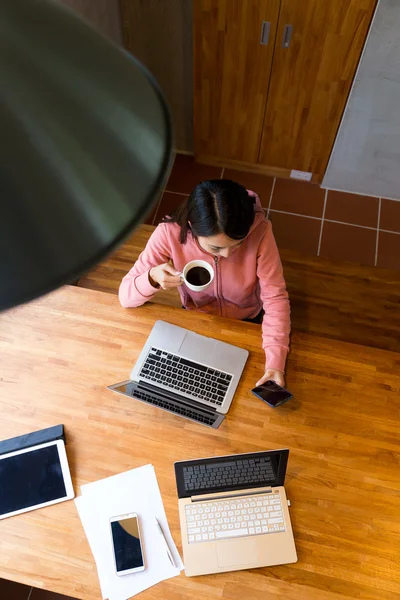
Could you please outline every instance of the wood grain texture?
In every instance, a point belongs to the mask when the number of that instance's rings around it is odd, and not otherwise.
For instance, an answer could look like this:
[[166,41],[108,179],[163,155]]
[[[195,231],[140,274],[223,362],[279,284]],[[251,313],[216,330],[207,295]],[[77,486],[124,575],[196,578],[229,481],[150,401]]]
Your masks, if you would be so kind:
[[[259,326],[200,314],[149,304],[138,309],[122,309],[115,295],[73,287],[66,287],[46,297],[0,315],[0,438],[5,438],[63,422],[66,429],[68,455],[74,487],[79,495],[79,485],[152,462],[155,468],[172,534],[180,551],[181,547],[173,464],[174,460],[287,447],[291,449],[286,484],[299,559],[298,564],[194,578],[181,576],[162,583],[140,594],[142,599],[185,600],[201,599],[258,600],[269,598],[289,600],[398,600],[400,596],[400,498],[399,479],[400,427],[399,423],[400,393],[399,355],[295,332],[288,367],[288,380],[295,399],[274,411],[249,393],[264,363]],[[211,430],[107,390],[106,385],[126,379],[156,319],[162,319],[246,348],[251,352],[228,417],[218,430]],[[85,600],[101,599],[94,562],[73,502],[67,502],[0,521],[0,576]]]
[[[117,293],[122,279],[132,267],[145,247],[149,238],[155,227],[150,225],[141,225],[135,232],[120,248],[104,261],[95,266],[89,273],[79,279],[78,286],[87,288],[107,292]],[[177,290],[160,290],[157,294],[155,300],[159,304],[180,307],[181,303],[179,294]]]
[[[302,0],[282,0],[277,33],[259,162],[263,164],[312,172],[318,182],[322,179],[365,40],[377,0]],[[293,25],[293,32],[289,48],[282,48],[284,29],[287,24]]]
[[174,147],[180,151],[193,151],[193,27],[192,0],[120,0],[124,38],[127,49],[145,65],[157,80],[167,100],[171,110],[174,126]]
[[[291,304],[292,329],[344,341],[400,352],[400,279],[398,271],[331,261],[303,255],[289,250],[281,249],[280,253]],[[79,281],[79,286],[108,292],[117,293],[122,277],[128,272],[145,246],[155,227],[145,225],[138,228],[128,241],[108,259],[96,267]],[[178,293],[174,290],[158,292],[154,299],[156,303],[179,307],[181,305]]]
[[[196,154],[213,156],[253,163],[257,162],[277,24],[280,0],[194,0],[194,145]],[[271,23],[269,41],[267,45],[260,45],[261,29],[263,20]]]
[[400,278],[399,271],[342,262],[336,262],[314,257],[310,257],[288,250],[280,250],[291,306],[292,329],[353,343],[400,352]]
[[291,171],[290,169],[276,167],[269,165],[263,165],[235,160],[231,160],[219,157],[199,154],[196,154],[196,162],[223,168],[228,168],[265,175],[283,178],[289,178]]

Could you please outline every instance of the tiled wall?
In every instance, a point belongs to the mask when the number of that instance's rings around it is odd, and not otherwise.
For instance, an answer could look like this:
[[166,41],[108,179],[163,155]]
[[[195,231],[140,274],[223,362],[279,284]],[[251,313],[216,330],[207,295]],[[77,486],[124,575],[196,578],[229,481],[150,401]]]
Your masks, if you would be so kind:
[[262,205],[273,224],[274,233],[279,247],[293,250],[310,255],[314,255],[333,260],[348,261],[361,264],[396,269],[400,269],[400,202],[321,189],[318,185],[307,183],[197,164],[192,157],[178,154],[170,177],[162,197],[147,222],[157,224],[165,214],[174,209],[193,188],[202,180],[222,177],[232,179],[257,192],[260,197]]

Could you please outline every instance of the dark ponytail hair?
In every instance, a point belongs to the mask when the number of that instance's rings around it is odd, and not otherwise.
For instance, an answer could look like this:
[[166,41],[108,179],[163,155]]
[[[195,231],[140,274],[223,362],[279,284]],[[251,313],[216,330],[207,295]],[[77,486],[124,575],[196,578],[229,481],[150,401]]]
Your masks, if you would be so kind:
[[182,244],[186,242],[189,229],[194,237],[202,236],[207,237],[222,233],[231,239],[238,240],[246,237],[254,220],[254,199],[249,195],[244,187],[237,183],[230,180],[218,180],[207,180],[197,185],[186,200],[169,216],[164,217],[163,223],[177,223],[180,227],[180,240]]

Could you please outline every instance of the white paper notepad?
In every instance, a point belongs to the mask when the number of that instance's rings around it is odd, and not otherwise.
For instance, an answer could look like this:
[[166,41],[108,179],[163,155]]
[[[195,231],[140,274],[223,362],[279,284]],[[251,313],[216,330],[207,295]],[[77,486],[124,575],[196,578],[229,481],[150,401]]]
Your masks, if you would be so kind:
[[[81,486],[82,495],[74,500],[96,563],[103,599],[116,600],[125,600],[161,581],[179,575],[183,565],[170,532],[158,484],[153,466],[148,465],[98,481]],[[131,512],[135,512],[139,515],[142,536],[146,570],[129,575],[117,576],[115,572],[109,518]],[[178,568],[173,567],[167,555],[163,541],[157,528],[155,517],[159,520]]]

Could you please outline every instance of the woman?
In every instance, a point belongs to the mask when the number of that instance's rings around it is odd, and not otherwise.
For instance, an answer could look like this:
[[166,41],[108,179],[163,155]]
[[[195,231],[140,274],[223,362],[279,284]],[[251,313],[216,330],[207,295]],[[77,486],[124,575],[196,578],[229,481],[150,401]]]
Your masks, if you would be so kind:
[[[178,288],[185,309],[197,310],[225,317],[262,322],[262,344],[266,357],[265,372],[256,385],[260,385],[271,378],[283,387],[286,357],[289,349],[290,309],[279,255],[272,231],[271,224],[265,217],[258,196],[235,182],[228,180],[209,180],[196,186],[187,200],[170,216],[165,217],[155,230],[134,266],[123,279],[119,291],[120,303],[125,307],[136,307],[152,299],[159,289]],[[211,263],[216,273],[213,283],[204,292],[192,292],[183,285],[180,275],[186,263],[196,259],[201,259]]]

